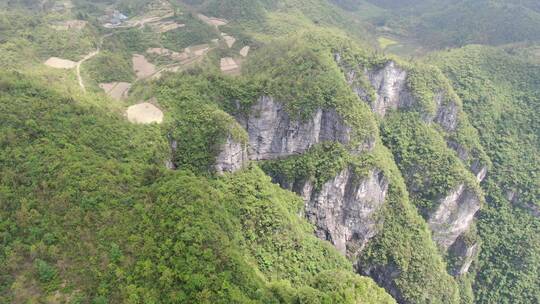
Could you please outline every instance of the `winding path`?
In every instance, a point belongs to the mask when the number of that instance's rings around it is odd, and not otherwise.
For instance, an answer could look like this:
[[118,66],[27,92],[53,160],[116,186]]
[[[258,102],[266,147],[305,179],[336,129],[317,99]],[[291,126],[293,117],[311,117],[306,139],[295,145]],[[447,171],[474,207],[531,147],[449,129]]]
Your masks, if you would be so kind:
[[79,84],[84,93],[86,90],[80,71],[81,64],[88,60],[94,57],[100,53],[101,47],[103,43],[105,38],[112,36],[115,33],[108,33],[100,38],[99,46],[98,46],[96,50],[86,55],[84,58],[77,62],[76,69],[77,76]]

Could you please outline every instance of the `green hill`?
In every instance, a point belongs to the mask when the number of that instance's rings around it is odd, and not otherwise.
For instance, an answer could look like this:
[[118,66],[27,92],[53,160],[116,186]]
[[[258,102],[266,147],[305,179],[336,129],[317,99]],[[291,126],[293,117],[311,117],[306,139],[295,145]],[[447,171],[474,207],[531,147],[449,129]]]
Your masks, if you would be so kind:
[[[449,304],[540,303],[540,145],[539,138],[540,70],[538,50],[540,7],[535,1],[503,1],[269,0],[99,1],[75,0],[69,2],[39,1],[7,1],[0,6],[0,303],[67,303],[71,304],[154,303],[352,303]],[[403,48],[422,46],[413,59],[384,54]],[[149,124],[139,123],[157,112],[162,117]],[[46,65],[51,58],[67,66]]]

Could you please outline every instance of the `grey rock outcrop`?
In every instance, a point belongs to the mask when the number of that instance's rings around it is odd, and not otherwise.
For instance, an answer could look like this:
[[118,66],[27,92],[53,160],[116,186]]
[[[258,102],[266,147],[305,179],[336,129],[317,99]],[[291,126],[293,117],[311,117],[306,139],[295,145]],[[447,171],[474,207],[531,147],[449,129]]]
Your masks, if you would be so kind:
[[[482,182],[485,178],[488,172],[488,168],[486,164],[481,163],[479,159],[474,159],[470,167],[470,171],[475,174],[478,182]],[[456,152],[458,157],[464,162],[468,162],[472,157],[471,153],[460,144],[452,140],[448,140],[447,143],[450,148]]]
[[[388,61],[383,67],[371,70],[365,69],[362,75],[358,75],[357,70],[344,68],[344,72],[346,80],[358,97],[369,104],[373,112],[383,117],[389,109],[394,109],[410,107],[414,104],[414,98],[408,88],[407,81],[408,72],[401,68],[393,61]],[[373,87],[375,94],[374,100],[363,87],[357,85],[357,80],[362,77],[366,77],[372,87]],[[338,53],[335,57],[337,63],[340,64]]]
[[[370,102],[371,107],[373,111],[383,117],[384,117],[388,109],[395,109],[409,107],[414,103],[414,99],[407,85],[407,71],[397,66],[394,61],[389,61],[382,68],[374,70],[370,70],[366,72],[368,78],[376,93],[376,99]],[[355,90],[360,98],[364,99],[365,93],[357,89]]]
[[247,164],[248,158],[247,149],[246,144],[235,141],[230,134],[227,138],[226,142],[221,145],[219,154],[217,157],[215,165],[215,170],[217,174],[230,173],[235,172],[243,168]]
[[176,140],[172,139],[172,137],[169,133],[168,137],[169,139],[170,155],[169,159],[166,160],[165,163],[166,168],[170,170],[174,170],[177,169],[176,165],[174,162],[174,156],[176,153],[178,147],[178,143]]
[[447,196],[441,200],[437,209],[430,217],[428,223],[433,235],[433,240],[441,247],[446,250],[455,242],[457,238],[469,229],[474,219],[474,216],[481,206],[480,200],[477,194],[473,191],[467,188],[465,185],[461,184]]
[[481,163],[479,160],[475,160],[471,166],[470,170],[474,173],[476,177],[478,182],[482,182],[485,178],[487,175],[488,169],[486,165],[482,164]]
[[[350,144],[353,131],[345,123],[335,110],[325,109],[318,109],[311,117],[304,121],[295,120],[287,113],[282,104],[267,96],[263,96],[251,108],[248,114],[237,119],[247,132],[249,137],[249,159],[254,160],[264,160],[275,159],[297,154],[301,154],[317,143],[328,141],[338,142],[345,145]],[[371,149],[372,142],[366,145],[361,145],[353,150]]]
[[458,120],[459,110],[458,105],[453,101],[445,101],[445,92],[438,92],[435,96],[435,101],[437,109],[433,121],[440,125],[445,131],[450,132],[456,130],[458,124]]
[[453,276],[460,276],[468,273],[470,267],[479,251],[479,247],[478,243],[469,244],[465,241],[463,237],[459,237],[450,248],[449,251],[450,255],[456,259],[452,272]]
[[330,241],[341,253],[353,259],[359,254],[369,240],[376,235],[379,221],[377,214],[384,203],[388,188],[388,182],[381,171],[376,170],[370,171],[367,177],[358,178],[351,168],[346,168],[334,178],[323,185],[320,190],[315,190],[309,185],[302,187],[300,195],[304,198],[306,205],[305,211],[307,219],[316,226],[316,234],[319,238]]

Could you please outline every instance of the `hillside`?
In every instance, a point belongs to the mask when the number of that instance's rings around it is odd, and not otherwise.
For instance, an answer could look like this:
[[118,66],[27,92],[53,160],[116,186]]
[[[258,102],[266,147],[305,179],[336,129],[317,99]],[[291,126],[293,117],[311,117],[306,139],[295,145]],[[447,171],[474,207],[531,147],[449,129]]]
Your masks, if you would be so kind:
[[540,9],[535,2],[461,1],[253,0],[115,0],[99,1],[76,0],[70,1],[11,1],[0,4],[0,162],[0,303],[406,303],[540,303],[540,153],[539,149],[540,59],[537,53],[536,16]]
[[357,16],[371,25],[378,35],[391,38],[404,46],[389,49],[400,54],[408,54],[413,51],[406,49],[425,49],[429,50],[463,46],[470,44],[478,44],[501,45],[520,42],[536,42],[540,41],[540,35],[537,30],[540,25],[540,7],[537,1],[472,0],[450,1],[415,0],[399,1],[373,0],[332,0],[336,5],[351,11]]

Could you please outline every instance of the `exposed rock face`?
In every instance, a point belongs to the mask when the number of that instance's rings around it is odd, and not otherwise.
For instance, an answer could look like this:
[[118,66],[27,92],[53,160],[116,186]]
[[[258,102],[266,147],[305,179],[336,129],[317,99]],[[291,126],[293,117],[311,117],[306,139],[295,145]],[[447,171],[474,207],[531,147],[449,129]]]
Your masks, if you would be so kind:
[[394,109],[411,106],[413,104],[414,100],[407,86],[407,72],[396,65],[393,61],[389,61],[382,69],[370,71],[367,72],[368,79],[376,91],[376,100],[372,102],[371,106],[374,112],[382,116],[386,113],[387,109]]
[[216,160],[215,169],[218,174],[222,174],[228,172],[235,172],[243,168],[246,164],[248,160],[247,148],[245,144],[235,141],[232,136],[228,136],[227,141],[221,146],[219,155]]
[[395,298],[398,303],[408,303],[403,297],[401,293],[400,288],[396,285],[395,280],[401,273],[397,266],[392,264],[389,264],[384,266],[375,266],[363,267],[366,265],[357,265],[355,266],[358,272],[363,275],[371,277],[378,285],[382,287],[391,295]]
[[[478,182],[482,182],[485,178],[487,174],[488,169],[486,165],[481,163],[477,158],[472,163],[470,167],[470,171],[474,173],[477,178]],[[467,150],[460,144],[452,140],[448,140],[447,143],[449,147],[455,151],[460,159],[465,162],[468,162],[471,157],[471,153]]]
[[[389,61],[381,69],[369,70],[364,72],[375,91],[375,100],[370,100],[369,96],[363,88],[353,87],[353,89],[360,98],[369,103],[373,111],[383,117],[389,109],[394,109],[408,107],[414,104],[414,99],[407,85],[407,71],[397,66],[394,61]],[[355,71],[348,71],[345,76],[350,85],[353,85],[357,76]]]
[[453,131],[457,128],[459,111],[458,105],[452,101],[444,102],[445,96],[444,92],[440,92],[436,94],[435,99],[437,110],[434,120],[437,123],[446,131],[449,132]]
[[459,276],[463,275],[467,273],[479,250],[479,245],[476,243],[470,245],[461,237],[459,237],[450,248],[449,251],[450,254],[458,259],[455,264],[452,273],[455,276]]
[[174,156],[178,147],[178,142],[175,140],[171,138],[173,137],[169,134],[168,136],[169,140],[169,144],[171,151],[170,158],[164,162],[167,169],[172,170],[178,169],[177,168],[174,162]]
[[487,166],[480,163],[480,161],[476,160],[475,160],[471,166],[471,170],[476,176],[478,182],[482,182],[485,178],[487,174],[488,170],[487,171]]
[[474,219],[474,216],[480,208],[480,200],[475,192],[466,188],[463,184],[459,186],[446,197],[442,199],[437,210],[431,215],[428,223],[433,235],[433,240],[444,249],[448,249],[456,240],[459,236],[468,230]]
[[[247,117],[237,117],[238,122],[247,130],[249,137],[249,158],[252,160],[266,160],[279,158],[296,154],[301,154],[317,143],[325,141],[329,141],[338,142],[346,145],[350,143],[352,135],[352,130],[344,122],[335,110],[318,109],[314,115],[305,121],[300,121],[292,119],[286,111],[281,103],[277,102],[272,97],[263,96],[258,101],[251,109]],[[361,146],[357,150],[365,148]]]
[[371,171],[367,177],[359,178],[350,168],[346,168],[334,178],[323,185],[319,191],[314,191],[311,185],[304,186],[299,194],[306,200],[306,218],[316,226],[316,235],[320,238],[330,241],[341,253],[355,259],[366,244],[377,232],[378,219],[376,215],[384,203],[388,187],[388,182],[383,173],[377,170]]

